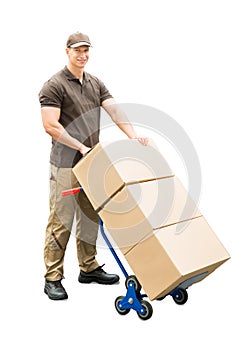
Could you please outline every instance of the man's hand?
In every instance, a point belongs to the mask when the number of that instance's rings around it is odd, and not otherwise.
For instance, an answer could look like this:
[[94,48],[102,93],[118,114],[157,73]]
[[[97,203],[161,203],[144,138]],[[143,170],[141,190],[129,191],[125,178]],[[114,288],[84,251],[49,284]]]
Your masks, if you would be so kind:
[[139,141],[139,142],[145,146],[148,144],[149,140],[147,137],[141,136],[138,136],[133,138],[136,139]]
[[84,146],[86,145],[81,145],[79,149],[80,152],[84,157],[86,154],[87,153],[91,150],[91,148]]

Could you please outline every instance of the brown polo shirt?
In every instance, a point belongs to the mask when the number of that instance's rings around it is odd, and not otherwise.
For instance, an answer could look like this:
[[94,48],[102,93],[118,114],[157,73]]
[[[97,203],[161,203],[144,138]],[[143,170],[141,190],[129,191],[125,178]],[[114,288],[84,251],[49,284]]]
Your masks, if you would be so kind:
[[[66,67],[57,73],[44,84],[39,94],[39,99],[41,107],[48,106],[60,108],[60,117],[59,121],[71,136],[77,139],[87,147],[91,147],[99,142],[100,116],[100,107],[103,101],[112,97],[102,81],[87,72],[84,72],[82,84]],[[63,167],[67,168],[72,167],[80,160],[82,156],[80,152],[62,144],[58,141],[52,140],[52,146],[50,158],[50,162],[57,167]]]

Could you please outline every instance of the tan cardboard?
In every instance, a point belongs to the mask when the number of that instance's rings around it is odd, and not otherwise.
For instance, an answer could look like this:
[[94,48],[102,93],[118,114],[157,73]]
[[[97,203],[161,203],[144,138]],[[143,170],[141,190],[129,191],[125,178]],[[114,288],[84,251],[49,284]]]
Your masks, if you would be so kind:
[[207,276],[223,263],[230,258],[228,253],[214,233],[179,180],[173,173],[169,166],[158,150],[155,144],[151,141],[149,146],[143,146],[136,140],[123,140],[116,143],[100,143],[75,166],[73,171],[95,209],[103,220],[105,227],[110,233],[115,243],[121,250],[149,298],[153,300],[166,295],[179,285],[186,286],[199,281]]
[[147,236],[153,233],[153,230],[163,226],[171,225],[181,221],[187,220],[201,215],[198,209],[177,177],[173,176],[171,177],[126,185],[98,212],[103,221],[105,226],[120,249],[125,253],[141,240]]
[[127,139],[114,142],[103,142],[98,144],[82,159],[78,163],[73,169],[73,171],[79,182],[84,189],[95,210],[104,205],[104,203],[126,184],[140,181],[141,182],[151,179],[155,179],[174,175],[166,161],[157,148],[152,139],[146,147],[136,140],[131,140]]
[[157,230],[149,237],[141,241],[125,254],[126,259],[134,272],[143,288],[151,301],[164,296],[170,292],[184,281],[189,281],[189,279],[198,276],[197,282],[206,277],[222,264],[230,258],[228,253],[211,228],[203,216],[181,223],[173,225]]

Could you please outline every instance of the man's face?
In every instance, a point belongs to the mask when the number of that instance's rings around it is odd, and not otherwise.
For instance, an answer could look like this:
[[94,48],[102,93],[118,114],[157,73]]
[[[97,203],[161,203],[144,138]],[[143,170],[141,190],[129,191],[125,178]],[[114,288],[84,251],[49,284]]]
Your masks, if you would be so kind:
[[87,46],[79,46],[81,47],[71,48],[67,48],[66,51],[67,54],[70,62],[73,66],[80,68],[84,68],[89,58],[89,47]]

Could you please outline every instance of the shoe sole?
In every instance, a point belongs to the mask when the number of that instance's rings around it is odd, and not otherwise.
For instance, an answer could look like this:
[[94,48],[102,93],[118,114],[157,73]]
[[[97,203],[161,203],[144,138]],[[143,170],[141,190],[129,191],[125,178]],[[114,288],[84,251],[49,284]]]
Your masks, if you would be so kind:
[[67,295],[60,297],[61,296],[57,297],[52,297],[44,287],[44,292],[48,297],[49,299],[54,300],[63,300],[68,299],[68,295]]
[[94,277],[85,277],[83,278],[78,278],[78,281],[81,283],[89,284],[94,282],[95,283],[109,285],[115,284],[115,283],[119,282],[119,278],[115,278],[112,280],[108,281],[92,278]]

